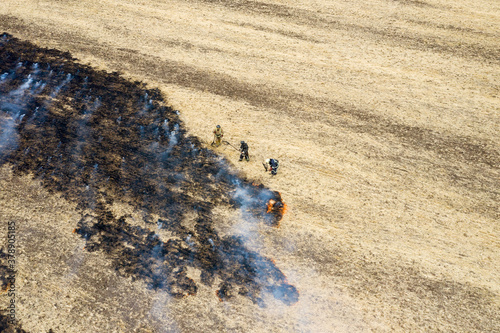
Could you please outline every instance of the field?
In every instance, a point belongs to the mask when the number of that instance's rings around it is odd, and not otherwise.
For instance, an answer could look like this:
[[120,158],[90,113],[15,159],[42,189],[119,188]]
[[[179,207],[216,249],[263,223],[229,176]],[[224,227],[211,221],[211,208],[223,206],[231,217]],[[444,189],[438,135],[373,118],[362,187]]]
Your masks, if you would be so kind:
[[[3,0],[0,9],[0,207],[1,245],[7,253],[8,225],[16,225],[16,326],[28,332],[305,332],[500,332],[500,3],[493,1],[447,0],[301,1],[276,0],[120,1],[25,1]],[[211,147],[213,128],[222,125],[226,141],[237,147],[242,139],[250,146],[250,162],[238,161],[239,153],[229,145]],[[265,203],[280,196],[288,208],[282,219],[265,213]],[[277,158],[281,163],[276,177],[264,171],[261,163],[265,158]],[[9,305],[8,285],[2,278],[1,309]],[[7,258],[0,255],[1,274]]]

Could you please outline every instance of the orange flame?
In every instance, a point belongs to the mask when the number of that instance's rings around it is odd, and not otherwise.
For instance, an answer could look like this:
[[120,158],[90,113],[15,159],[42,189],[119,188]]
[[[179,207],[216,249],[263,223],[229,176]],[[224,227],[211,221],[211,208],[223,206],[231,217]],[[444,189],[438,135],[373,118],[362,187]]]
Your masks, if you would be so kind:
[[[281,202],[282,205],[280,209],[280,212],[282,216],[286,213],[287,209],[287,205],[286,204],[282,199]],[[278,193],[280,197],[281,200],[281,194],[279,191]]]
[[275,200],[271,199],[270,199],[267,205],[267,213],[269,213],[273,210],[274,206],[274,205],[276,202]]
[[283,207],[282,205],[281,212],[283,216],[286,212],[288,208],[286,204],[283,202],[282,201]]
[[270,199],[267,205],[267,213],[271,213],[273,211],[277,211],[282,215],[284,215],[286,212],[288,208],[286,204],[282,201],[281,200],[281,204],[279,207],[275,207],[275,205],[277,202],[276,200]]

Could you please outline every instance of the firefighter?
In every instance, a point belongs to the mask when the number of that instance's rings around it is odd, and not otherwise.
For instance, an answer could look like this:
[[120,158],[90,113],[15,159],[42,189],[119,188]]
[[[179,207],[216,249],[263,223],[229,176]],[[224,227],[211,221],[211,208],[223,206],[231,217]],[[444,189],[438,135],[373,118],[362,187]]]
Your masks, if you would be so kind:
[[213,146],[214,144],[217,148],[218,147],[221,145],[223,136],[224,134],[222,129],[220,125],[217,125],[213,132],[214,134],[214,139],[212,143]]
[[244,157],[247,162],[249,161],[248,144],[243,141],[241,141],[240,148],[240,156],[239,161],[242,161]]
[[272,159],[266,159],[263,163],[264,167],[266,171],[270,171],[272,175],[276,175],[279,165],[279,161],[276,159]]

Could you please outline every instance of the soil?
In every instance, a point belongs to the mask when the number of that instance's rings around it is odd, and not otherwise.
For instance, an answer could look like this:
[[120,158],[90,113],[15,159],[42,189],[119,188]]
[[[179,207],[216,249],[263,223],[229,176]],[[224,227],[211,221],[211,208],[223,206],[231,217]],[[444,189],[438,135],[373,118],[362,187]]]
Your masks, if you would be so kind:
[[[4,1],[0,10],[0,111],[0,218],[5,231],[0,233],[3,249],[7,249],[8,222],[16,224],[16,323],[9,331],[54,332],[426,332],[433,331],[490,332],[500,331],[499,212],[500,165],[499,106],[500,60],[500,8],[494,2],[402,1],[350,2],[306,1],[85,1]],[[223,126],[226,141],[234,146],[242,139],[250,146],[250,162],[238,161],[239,153],[228,144],[211,148],[212,131],[216,124]],[[267,158],[277,158],[281,163],[276,177],[263,170],[261,162]],[[288,210],[266,210],[270,199],[286,203]],[[8,285],[2,272],[2,307],[9,303]],[[1,255],[0,272],[7,271],[7,258]]]

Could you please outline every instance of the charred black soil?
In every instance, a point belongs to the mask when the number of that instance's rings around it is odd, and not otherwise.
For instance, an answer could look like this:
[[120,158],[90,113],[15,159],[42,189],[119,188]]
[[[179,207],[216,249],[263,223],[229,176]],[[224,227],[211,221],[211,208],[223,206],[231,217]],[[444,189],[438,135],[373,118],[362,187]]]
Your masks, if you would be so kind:
[[11,324],[11,323],[8,316],[0,312],[0,329],[2,333],[29,333],[23,329],[19,326]]
[[[279,193],[255,184],[232,171],[228,162],[203,146],[197,138],[188,135],[176,111],[166,105],[158,89],[148,89],[143,83],[126,81],[117,73],[105,73],[77,63],[70,54],[50,49],[41,49],[3,33],[0,37],[0,135],[0,164],[8,163],[17,174],[29,174],[40,180],[46,188],[78,204],[83,216],[74,230],[87,241],[86,250],[106,253],[119,273],[133,279],[143,279],[152,288],[165,290],[176,298],[197,294],[197,284],[187,273],[189,266],[201,270],[201,282],[208,285],[218,284],[216,293],[222,301],[241,294],[264,307],[262,293],[267,292],[288,305],[298,301],[298,290],[287,282],[286,278],[272,260],[248,249],[241,238],[216,233],[213,209],[219,205],[240,210],[245,223],[265,223],[271,227],[279,225],[282,211],[267,211],[268,200],[282,201]],[[143,214],[151,228],[131,224],[130,216],[116,216],[111,207],[115,201],[130,205]],[[197,214],[195,226],[190,230],[181,223],[187,214]],[[157,228],[167,229],[173,238],[166,240],[153,231]]]

